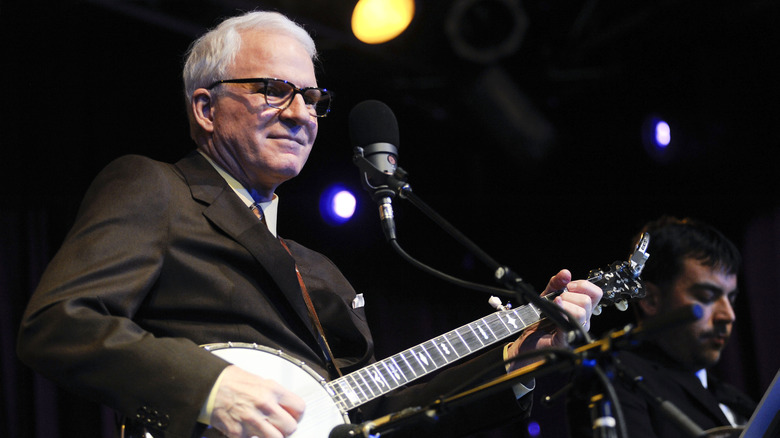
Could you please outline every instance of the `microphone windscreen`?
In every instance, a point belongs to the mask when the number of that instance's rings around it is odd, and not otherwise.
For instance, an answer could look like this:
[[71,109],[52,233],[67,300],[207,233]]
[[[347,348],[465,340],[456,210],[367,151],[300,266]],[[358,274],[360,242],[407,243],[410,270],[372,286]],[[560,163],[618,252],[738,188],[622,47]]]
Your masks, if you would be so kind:
[[376,100],[367,100],[358,104],[350,111],[349,118],[350,137],[352,142],[353,147],[362,147],[370,144],[379,143],[388,143],[394,145],[397,149],[399,145],[399,132],[397,120],[393,112],[387,105],[380,101]]
[[359,425],[349,424],[342,424],[334,427],[329,434],[329,438],[350,438],[357,437],[360,435],[364,435],[361,430],[361,428]]
[[681,325],[695,321],[701,318],[703,314],[703,310],[700,304],[692,304],[675,309],[661,316],[659,316],[647,322],[643,322],[637,329],[639,337],[644,338],[651,337]]

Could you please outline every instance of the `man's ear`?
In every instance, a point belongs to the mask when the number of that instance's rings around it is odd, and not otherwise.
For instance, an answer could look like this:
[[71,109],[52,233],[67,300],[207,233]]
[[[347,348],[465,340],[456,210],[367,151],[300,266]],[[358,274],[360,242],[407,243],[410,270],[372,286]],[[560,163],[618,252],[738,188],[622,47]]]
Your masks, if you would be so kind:
[[641,309],[645,317],[652,317],[657,315],[659,311],[662,299],[661,295],[661,291],[657,285],[653,283],[646,282],[645,284],[646,296],[637,302]]
[[210,92],[202,87],[193,92],[191,107],[195,122],[206,132],[213,132],[213,98]]

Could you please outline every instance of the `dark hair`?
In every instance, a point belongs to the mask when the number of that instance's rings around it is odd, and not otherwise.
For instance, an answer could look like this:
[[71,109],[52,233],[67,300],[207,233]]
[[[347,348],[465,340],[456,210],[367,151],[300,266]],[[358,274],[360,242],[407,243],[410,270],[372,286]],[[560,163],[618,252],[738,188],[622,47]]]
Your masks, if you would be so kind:
[[642,272],[641,277],[644,281],[653,283],[664,289],[676,279],[683,269],[683,263],[686,258],[692,258],[702,262],[705,266],[721,268],[729,274],[737,274],[741,263],[741,256],[735,245],[720,232],[711,226],[702,222],[687,218],[681,219],[669,216],[663,216],[657,220],[647,223],[634,241],[638,242],[638,237],[645,231],[651,236],[647,252],[650,256]]

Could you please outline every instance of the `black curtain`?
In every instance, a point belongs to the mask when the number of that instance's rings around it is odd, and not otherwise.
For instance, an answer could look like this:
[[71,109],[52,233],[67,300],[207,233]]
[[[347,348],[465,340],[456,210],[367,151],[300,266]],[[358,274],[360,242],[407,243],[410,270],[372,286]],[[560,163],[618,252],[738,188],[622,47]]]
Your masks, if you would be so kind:
[[2,238],[0,249],[0,360],[2,375],[2,406],[0,422],[3,426],[0,432],[9,437],[42,437],[111,436],[113,425],[112,414],[94,403],[59,389],[53,383],[37,374],[21,363],[16,356],[16,336],[20,320],[27,301],[46,265],[63,236],[61,226],[50,226],[50,217],[69,223],[72,219],[66,207],[54,205],[31,207],[18,205],[4,210],[0,215],[0,234]]
[[[422,109],[438,108],[438,98],[420,99],[422,91],[396,92],[386,77],[354,69],[361,63],[349,58],[340,71],[335,68],[338,55],[330,52],[330,80],[340,92],[335,110],[324,124],[305,174],[285,185],[283,219],[296,238],[331,256],[359,290],[372,293],[367,309],[382,358],[485,315],[491,309],[471,304],[486,301],[424,277],[396,258],[382,239],[374,205],[363,206],[364,216],[350,230],[313,229],[319,218],[303,205],[316,204],[317,190],[333,178],[358,182],[351,164],[346,119],[351,106],[364,98],[394,99],[405,142],[419,147],[404,149],[404,167],[416,177],[418,192],[436,207],[451,208],[445,215],[482,244],[539,288],[557,268],[577,265],[576,276],[622,257],[631,234],[644,222],[664,214],[691,216],[712,223],[739,244],[745,258],[735,335],[718,370],[724,377],[758,399],[780,366],[776,332],[780,334],[780,297],[774,285],[780,263],[780,217],[775,164],[765,156],[780,144],[776,130],[779,96],[775,74],[777,51],[769,38],[757,38],[734,51],[744,55],[734,60],[717,55],[724,68],[689,73],[708,98],[689,112],[720,116],[706,122],[701,155],[667,167],[650,162],[640,149],[637,156],[626,154],[639,140],[626,132],[631,121],[619,105],[640,108],[642,99],[626,97],[624,87],[596,93],[577,109],[560,100],[563,131],[560,154],[546,163],[518,162],[484,139],[466,111],[434,118]],[[63,391],[19,362],[16,356],[16,335],[22,312],[43,271],[69,229],[89,180],[113,157],[133,152],[172,162],[191,148],[180,93],[181,56],[193,36],[108,12],[91,2],[6,0],[0,3],[0,41],[4,41],[0,83],[3,97],[0,109],[0,380],[0,434],[7,437],[69,438],[111,436],[114,420],[110,410]],[[442,267],[460,257],[437,243],[445,239],[412,222],[413,216],[400,202],[397,211],[404,244]],[[536,404],[532,416],[547,437],[560,423],[560,413]],[[617,326],[619,319],[608,314],[593,324],[601,330]],[[573,130],[581,118],[581,129],[609,123],[607,136],[599,129]],[[452,167],[440,165],[444,155],[458,158]],[[474,259],[462,258],[462,271],[473,269]],[[738,28],[723,36],[738,43]],[[291,199],[314,197],[291,207]],[[667,77],[680,77],[675,63]],[[540,384],[539,394],[550,392]]]

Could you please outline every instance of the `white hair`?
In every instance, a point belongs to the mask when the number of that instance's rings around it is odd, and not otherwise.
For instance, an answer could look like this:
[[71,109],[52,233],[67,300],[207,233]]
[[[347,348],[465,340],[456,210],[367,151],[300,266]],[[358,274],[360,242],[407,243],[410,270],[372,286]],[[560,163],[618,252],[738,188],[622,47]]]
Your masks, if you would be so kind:
[[183,73],[184,89],[187,101],[188,113],[190,106],[193,92],[199,88],[204,88],[219,80],[226,79],[227,70],[232,65],[235,58],[240,49],[242,40],[241,33],[252,30],[276,32],[288,35],[298,40],[303,46],[313,61],[317,60],[317,51],[314,41],[307,31],[301,26],[280,13],[267,11],[253,11],[225,20],[193,42],[187,52]]

